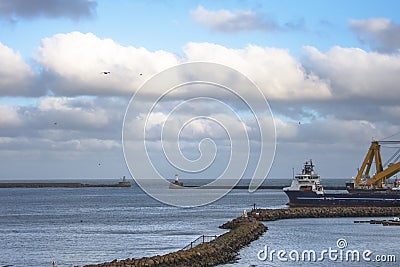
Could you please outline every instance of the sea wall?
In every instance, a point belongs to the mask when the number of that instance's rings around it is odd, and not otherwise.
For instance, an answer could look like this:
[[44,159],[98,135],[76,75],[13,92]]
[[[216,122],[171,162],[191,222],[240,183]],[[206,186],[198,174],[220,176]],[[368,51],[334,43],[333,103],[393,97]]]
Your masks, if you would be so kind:
[[255,209],[248,213],[249,216],[254,218],[260,221],[271,221],[283,219],[300,218],[319,218],[342,217],[387,217],[400,216],[400,207],[308,207],[302,208],[298,208],[276,209]]
[[75,182],[6,182],[0,183],[0,188],[57,188],[61,187],[72,188],[95,187],[131,187],[131,183],[128,181],[124,181],[126,182],[121,182],[110,184],[91,184]]
[[190,266],[194,267],[199,266],[213,266],[234,261],[239,250],[254,240],[258,239],[263,233],[267,231],[268,228],[254,218],[240,217],[232,221],[219,227],[225,229],[230,229],[230,231],[207,243],[201,244],[188,250],[181,250],[160,256],[160,255],[135,259],[116,260],[100,264],[91,265],[87,265],[84,267],[114,267],[147,266]]

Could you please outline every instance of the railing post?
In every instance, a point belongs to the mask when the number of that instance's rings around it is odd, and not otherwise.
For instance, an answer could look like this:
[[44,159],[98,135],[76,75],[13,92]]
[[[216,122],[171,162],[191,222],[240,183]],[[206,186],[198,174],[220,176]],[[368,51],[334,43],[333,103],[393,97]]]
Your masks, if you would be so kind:
[[217,238],[217,235],[201,235],[185,247],[184,246],[183,250],[186,250],[190,248],[190,249],[197,245],[201,243],[203,244],[207,242],[209,242]]

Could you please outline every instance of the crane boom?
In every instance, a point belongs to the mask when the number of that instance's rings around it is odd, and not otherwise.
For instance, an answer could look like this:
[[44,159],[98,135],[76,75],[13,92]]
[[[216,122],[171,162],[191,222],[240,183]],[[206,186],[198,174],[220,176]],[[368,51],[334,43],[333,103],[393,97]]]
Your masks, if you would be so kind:
[[398,172],[400,171],[400,162],[397,162],[399,163],[394,164],[390,167],[389,167],[373,176],[372,178],[367,181],[366,185],[369,186],[374,184],[377,183],[380,188],[381,184],[382,181],[387,179],[394,175]]
[[[354,184],[357,186],[359,186],[362,179],[367,179],[366,184],[364,185],[370,186],[374,186],[378,188],[382,188],[382,184],[386,182],[386,180],[400,171],[400,162],[396,163],[385,169],[383,167],[381,155],[380,150],[380,144],[396,144],[400,143],[400,141],[372,141],[371,145],[363,162],[357,174]],[[371,178],[369,174],[372,166],[375,161],[375,168],[376,172]]]
[[372,140],[371,145],[363,162],[360,169],[359,170],[355,180],[355,183],[356,185],[360,183],[361,179],[363,176],[366,177],[369,175],[370,169],[373,162],[374,157],[378,156],[379,158],[380,156],[380,146],[377,141],[373,141]]

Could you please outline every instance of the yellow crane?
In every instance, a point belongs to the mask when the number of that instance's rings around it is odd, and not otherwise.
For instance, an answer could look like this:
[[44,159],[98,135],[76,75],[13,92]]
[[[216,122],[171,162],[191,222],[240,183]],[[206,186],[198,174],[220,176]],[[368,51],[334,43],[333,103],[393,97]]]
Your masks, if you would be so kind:
[[[394,163],[390,163],[385,170],[382,162],[380,150],[380,144],[399,144],[400,141],[372,141],[371,145],[363,162],[359,170],[354,183],[356,187],[364,187],[378,189],[382,187],[386,182],[386,180],[400,171],[400,162]],[[375,162],[375,174],[372,176],[369,175],[372,166]],[[389,159],[392,160],[396,155],[396,154]],[[396,153],[400,153],[400,148]]]

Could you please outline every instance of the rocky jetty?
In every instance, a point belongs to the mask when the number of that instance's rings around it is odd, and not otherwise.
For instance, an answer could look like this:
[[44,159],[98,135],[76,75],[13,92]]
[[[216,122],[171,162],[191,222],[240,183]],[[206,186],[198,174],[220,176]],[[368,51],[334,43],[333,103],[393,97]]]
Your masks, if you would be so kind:
[[304,208],[270,209],[255,209],[251,211],[248,215],[260,221],[271,221],[283,219],[300,218],[319,218],[342,217],[391,217],[400,215],[400,207],[308,207]]
[[153,266],[190,266],[194,267],[199,266],[213,266],[234,261],[239,250],[254,240],[258,239],[263,233],[267,231],[267,227],[254,218],[244,217],[240,217],[219,227],[225,229],[230,229],[230,231],[207,243],[204,243],[188,250],[181,250],[160,256],[146,257],[138,259],[133,258],[122,260],[117,260],[100,264],[91,265],[87,265],[84,267],[114,267]]

